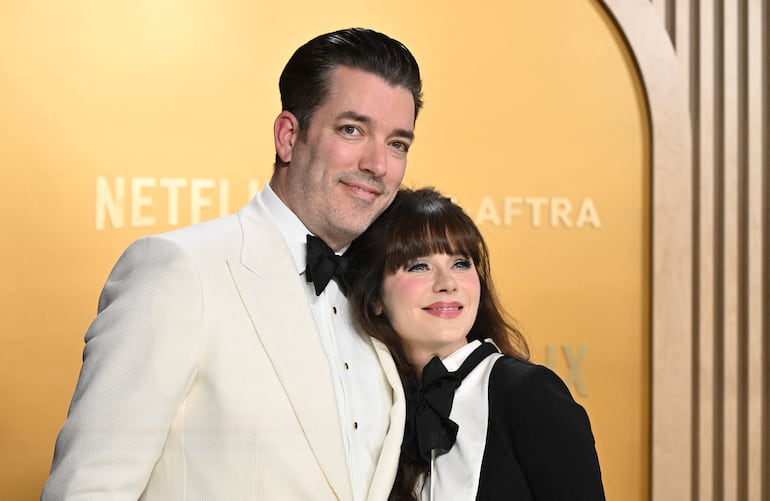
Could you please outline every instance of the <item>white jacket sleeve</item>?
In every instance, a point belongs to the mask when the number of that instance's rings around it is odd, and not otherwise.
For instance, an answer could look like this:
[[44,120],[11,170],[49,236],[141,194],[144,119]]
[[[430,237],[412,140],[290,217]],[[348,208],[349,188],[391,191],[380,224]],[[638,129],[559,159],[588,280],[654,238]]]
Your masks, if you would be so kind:
[[144,238],[129,246],[112,271],[100,296],[98,314],[86,334],[82,367],[67,418],[57,439],[51,472],[42,494],[43,501],[63,499],[134,500],[139,498],[163,449],[169,428],[192,383],[200,351],[204,320],[200,281],[192,263],[178,244],[163,236]]

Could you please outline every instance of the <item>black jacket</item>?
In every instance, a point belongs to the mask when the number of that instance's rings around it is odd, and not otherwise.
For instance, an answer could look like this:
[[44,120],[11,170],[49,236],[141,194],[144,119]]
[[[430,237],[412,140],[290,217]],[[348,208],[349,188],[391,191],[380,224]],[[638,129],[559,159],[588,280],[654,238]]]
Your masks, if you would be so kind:
[[549,368],[504,356],[496,361],[489,378],[489,421],[486,444],[481,468],[477,501],[515,500],[520,501],[605,501],[599,464],[589,420],[585,411],[572,397],[564,382]]

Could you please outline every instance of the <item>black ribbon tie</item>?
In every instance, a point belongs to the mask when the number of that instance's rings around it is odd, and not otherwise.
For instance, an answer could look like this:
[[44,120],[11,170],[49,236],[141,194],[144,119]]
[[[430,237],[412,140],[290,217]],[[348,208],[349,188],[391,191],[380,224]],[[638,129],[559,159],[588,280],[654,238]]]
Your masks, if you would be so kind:
[[418,389],[413,381],[406,384],[406,417],[404,441],[402,445],[402,453],[414,462],[427,465],[431,459],[431,452],[435,451],[439,455],[449,451],[455,442],[459,426],[449,418],[451,411],[455,392],[465,377],[483,360],[489,355],[498,351],[495,344],[484,342],[469,355],[456,372],[449,372],[437,356],[432,358],[423,370],[423,385]]

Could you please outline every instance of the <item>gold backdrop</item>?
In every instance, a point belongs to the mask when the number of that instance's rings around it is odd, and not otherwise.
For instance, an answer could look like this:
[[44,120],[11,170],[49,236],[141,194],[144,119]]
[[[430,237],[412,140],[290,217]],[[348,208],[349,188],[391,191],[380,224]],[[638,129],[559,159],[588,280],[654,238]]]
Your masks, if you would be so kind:
[[505,304],[527,333],[535,361],[553,366],[591,416],[609,499],[640,500],[648,498],[649,432],[649,126],[641,84],[624,41],[598,1],[543,1],[419,2],[399,0],[374,6],[303,1],[293,3],[186,0],[118,2],[8,0],[0,5],[0,163],[4,172],[0,201],[3,235],[0,251],[2,315],[0,321],[0,489],[4,499],[32,499],[39,495],[78,374],[85,330],[93,317],[100,288],[123,247],[136,238],[236,210],[269,179],[273,157],[272,123],[280,108],[276,82],[283,65],[296,47],[316,34],[347,26],[368,26],[387,33],[408,44],[422,65],[426,102],[418,123],[406,180],[408,186],[432,185],[455,197],[479,223],[491,246],[494,275]]

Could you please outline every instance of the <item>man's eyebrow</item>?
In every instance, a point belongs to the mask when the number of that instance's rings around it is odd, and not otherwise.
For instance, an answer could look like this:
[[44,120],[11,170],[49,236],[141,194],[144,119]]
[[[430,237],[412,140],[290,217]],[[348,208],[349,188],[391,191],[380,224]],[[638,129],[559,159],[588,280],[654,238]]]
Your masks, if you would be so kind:
[[363,115],[354,111],[346,111],[337,115],[336,119],[349,119],[360,122],[365,123],[371,123],[372,121],[369,116]]
[[395,129],[393,130],[391,135],[398,137],[402,137],[411,140],[409,141],[414,140],[414,132],[410,130],[402,129],[398,128],[400,129]]
[[[346,111],[337,115],[337,120],[344,119],[348,119],[366,124],[371,124],[373,120],[369,116],[358,113],[354,111]],[[414,132],[410,130],[398,128],[391,131],[390,135],[393,136],[403,137],[410,140],[414,140]]]

